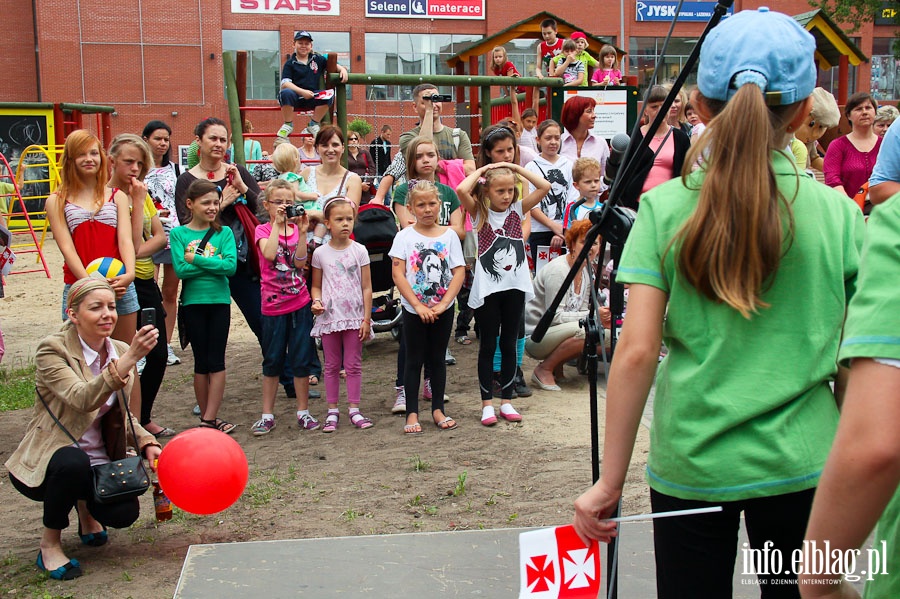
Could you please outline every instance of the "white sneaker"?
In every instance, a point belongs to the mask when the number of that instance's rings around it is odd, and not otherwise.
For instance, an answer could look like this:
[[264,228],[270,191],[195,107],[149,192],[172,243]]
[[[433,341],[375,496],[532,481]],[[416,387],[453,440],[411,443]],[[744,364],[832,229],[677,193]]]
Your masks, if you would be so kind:
[[306,128],[309,133],[315,138],[320,130],[320,122],[310,121]]
[[167,366],[170,366],[180,364],[181,362],[180,358],[175,354],[173,349],[171,345],[167,345]]
[[281,127],[276,134],[278,137],[287,138],[293,131],[293,125],[290,123],[284,123]]
[[142,375],[146,365],[146,358],[141,358],[137,363],[136,365],[138,374]]
[[405,388],[401,386],[399,387],[395,387],[396,395],[396,399],[391,411],[393,414],[404,413],[406,412],[406,403]]

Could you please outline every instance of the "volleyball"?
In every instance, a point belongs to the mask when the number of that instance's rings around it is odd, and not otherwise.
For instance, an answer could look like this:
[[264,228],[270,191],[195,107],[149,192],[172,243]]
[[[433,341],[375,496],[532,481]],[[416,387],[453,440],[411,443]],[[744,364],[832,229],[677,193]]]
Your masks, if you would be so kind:
[[121,261],[115,258],[107,257],[98,258],[90,262],[86,267],[86,272],[90,275],[97,273],[105,278],[110,279],[123,275],[126,271],[125,266]]

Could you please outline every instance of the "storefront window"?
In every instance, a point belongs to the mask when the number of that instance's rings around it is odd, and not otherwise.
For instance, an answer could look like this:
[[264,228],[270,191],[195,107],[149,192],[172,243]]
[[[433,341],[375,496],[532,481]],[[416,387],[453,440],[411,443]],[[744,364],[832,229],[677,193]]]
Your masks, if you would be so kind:
[[[366,72],[372,74],[401,74],[434,75],[453,74],[446,62],[451,56],[477,43],[482,38],[476,35],[404,34],[366,33],[365,37],[366,53]],[[411,100],[412,85],[367,85],[367,100]],[[453,88],[449,86],[439,86],[440,93],[453,94]],[[483,58],[478,64],[483,70]]]
[[877,100],[900,100],[900,61],[894,56],[893,47],[896,38],[874,38],[873,43],[873,50],[871,60],[871,94]]
[[[631,37],[629,41],[629,61],[628,75],[637,76],[639,92],[641,98],[650,85],[655,66],[662,52],[664,40],[660,38]],[[697,41],[693,38],[672,38],[669,42],[658,74],[656,83],[663,83],[674,80],[681,72]],[[696,85],[696,70],[688,76],[686,87]]]
[[[314,40],[314,51],[321,54],[337,53],[337,62],[351,71],[350,34],[346,32],[325,32],[309,30]],[[347,99],[352,101],[352,86],[347,86]]]
[[247,78],[247,98],[273,100],[277,97],[277,92],[279,88],[281,61],[279,54],[279,31],[223,30],[223,51],[248,51]]

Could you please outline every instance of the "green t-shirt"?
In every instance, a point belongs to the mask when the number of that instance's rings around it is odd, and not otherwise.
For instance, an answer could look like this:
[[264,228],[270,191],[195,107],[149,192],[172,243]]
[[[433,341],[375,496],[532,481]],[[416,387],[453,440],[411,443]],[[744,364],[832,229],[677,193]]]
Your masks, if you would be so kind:
[[761,298],[770,305],[748,320],[723,303],[712,302],[685,281],[675,267],[677,247],[666,253],[670,242],[695,208],[704,170],[692,173],[685,188],[680,178],[661,184],[643,196],[639,215],[625,247],[617,279],[621,283],[652,285],[668,293],[668,310],[662,333],[669,352],[658,371],[647,473],[651,488],[679,498],[709,501],[729,501],[791,493],[816,486],[836,429],[838,413],[829,382],[833,379],[846,305],[854,291],[864,230],[862,214],[845,196],[797,173],[791,161],[779,153],[772,154],[778,186],[790,203],[795,223],[793,242],[785,249],[778,272]]
[[[585,77],[579,87],[589,87],[590,83],[589,68],[596,68],[601,63],[585,50],[576,55],[576,59],[585,65]],[[564,54],[560,54],[554,57],[550,60],[555,67],[566,58]]]
[[[450,226],[450,217],[461,205],[458,199],[456,192],[449,186],[439,183],[435,183],[441,203],[441,210],[438,221],[439,225],[446,226]],[[408,184],[405,182],[395,187],[392,197],[392,203],[399,204],[405,206],[408,193]]]
[[[900,260],[898,252],[900,241],[900,196],[895,196],[886,202],[875,207],[868,221],[866,245],[863,251],[858,288],[849,307],[839,357],[846,366],[852,358],[877,358],[900,359],[900,297],[897,292],[897,282],[900,278]],[[865,593],[866,598],[900,597],[900,579],[895,574],[894,569],[900,561],[900,493],[896,493],[880,518],[876,531],[873,547],[880,549],[882,540],[886,541],[889,553],[887,557],[890,575],[875,575],[873,580],[866,582]]]
[[185,226],[179,226],[170,231],[170,242],[173,265],[176,274],[183,282],[182,305],[199,304],[230,304],[231,300],[228,277],[235,273],[237,261],[237,252],[233,231],[228,227],[224,227],[211,236],[202,254],[196,254],[191,264],[184,260],[185,249],[195,250],[209,229],[195,230]]

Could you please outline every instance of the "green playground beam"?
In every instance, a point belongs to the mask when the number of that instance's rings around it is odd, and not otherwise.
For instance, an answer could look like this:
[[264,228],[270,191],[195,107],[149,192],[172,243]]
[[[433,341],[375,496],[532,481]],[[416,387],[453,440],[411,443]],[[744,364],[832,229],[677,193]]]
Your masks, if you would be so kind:
[[[422,83],[427,83],[439,86],[499,86],[564,87],[564,82],[562,78],[550,77],[545,78],[529,77],[514,77],[463,75],[434,75],[349,73],[347,84],[384,85],[404,85],[415,86]],[[340,74],[331,72],[328,76],[330,84],[340,84]]]

